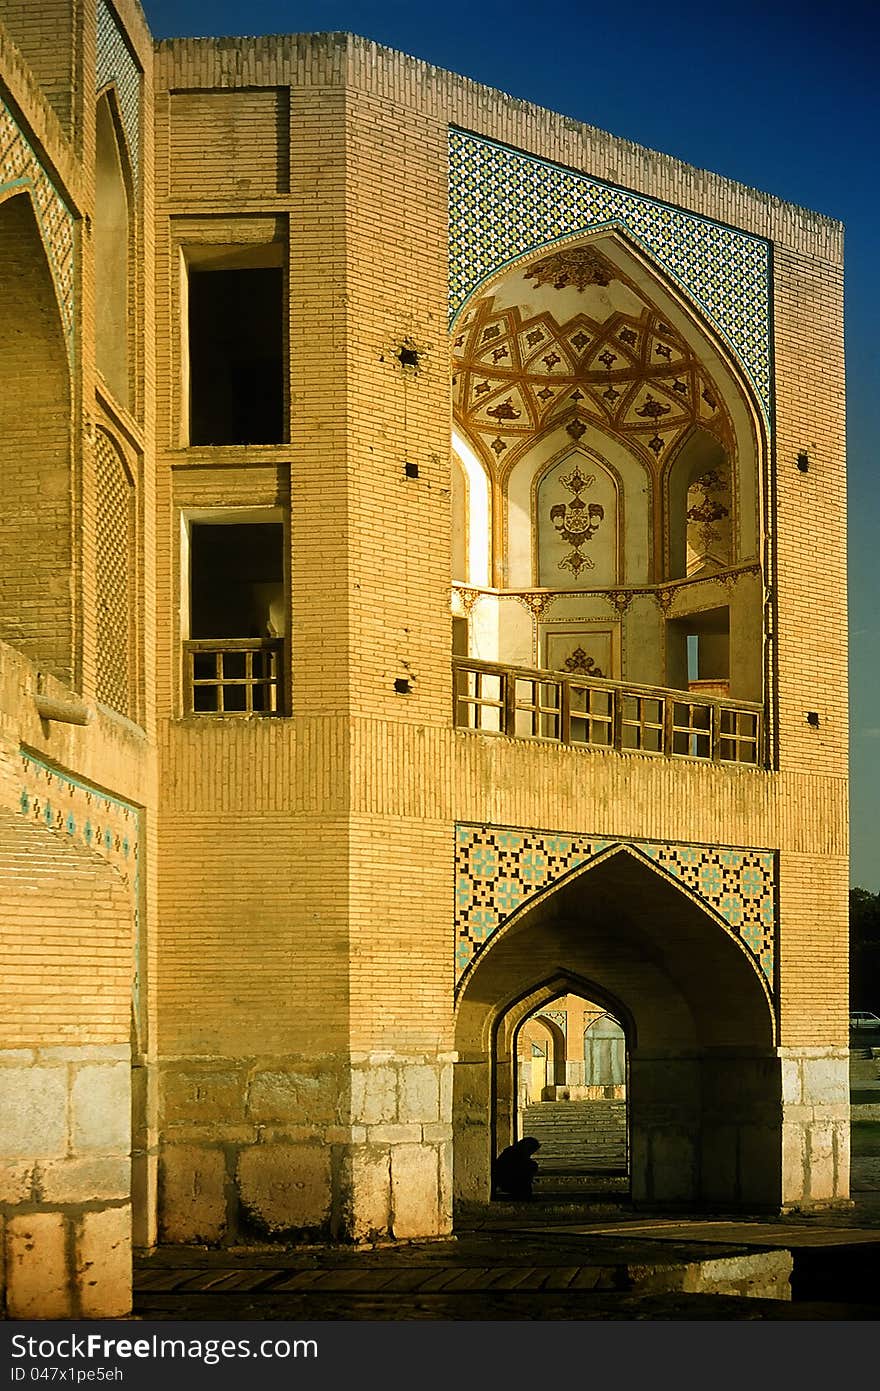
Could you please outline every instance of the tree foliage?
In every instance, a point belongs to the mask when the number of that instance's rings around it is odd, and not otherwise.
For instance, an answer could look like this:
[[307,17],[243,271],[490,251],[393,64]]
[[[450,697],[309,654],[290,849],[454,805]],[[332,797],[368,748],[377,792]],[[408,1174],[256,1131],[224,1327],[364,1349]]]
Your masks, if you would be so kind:
[[852,1008],[872,1010],[880,1014],[880,893],[873,893],[861,887],[857,887],[850,890],[850,1000]]

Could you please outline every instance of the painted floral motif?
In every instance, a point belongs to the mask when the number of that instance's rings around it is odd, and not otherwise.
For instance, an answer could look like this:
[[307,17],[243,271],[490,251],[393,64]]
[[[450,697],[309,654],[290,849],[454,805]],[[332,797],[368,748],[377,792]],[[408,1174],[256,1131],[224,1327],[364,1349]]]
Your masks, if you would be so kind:
[[571,570],[577,578],[581,570],[595,568],[593,560],[582,549],[594,536],[605,516],[604,507],[600,504],[587,502],[579,495],[595,483],[595,475],[582,475],[576,465],[571,473],[560,478],[560,482],[573,496],[571,501],[553,504],[549,510],[549,517],[560,538],[573,549],[558,562],[558,568]]
[[566,249],[552,254],[533,264],[525,274],[525,278],[535,280],[536,287],[550,283],[557,291],[572,285],[580,292],[593,285],[607,287],[615,277],[614,269],[608,260],[591,247]]

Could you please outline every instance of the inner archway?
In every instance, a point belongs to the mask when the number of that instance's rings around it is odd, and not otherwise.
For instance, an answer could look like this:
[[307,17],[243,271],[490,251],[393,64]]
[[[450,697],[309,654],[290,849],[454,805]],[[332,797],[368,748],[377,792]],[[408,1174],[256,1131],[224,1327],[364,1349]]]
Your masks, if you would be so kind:
[[521,1011],[515,1007],[507,1024],[516,1031],[516,1045],[509,1050],[515,1068],[516,1138],[534,1138],[540,1145],[534,1157],[538,1167],[534,1188],[535,1196],[581,1196],[628,1191],[627,1062],[626,1030],[606,1006],[596,1003],[572,988],[534,1010],[513,1026]]
[[782,1201],[781,1067],[775,1049],[775,1019],[767,984],[747,946],[710,908],[635,849],[616,845],[527,902],[493,936],[463,976],[457,1012],[454,1161],[456,1198],[461,1203],[488,1201],[492,1157],[516,1137],[518,1120],[514,1057],[520,1024],[566,994],[576,994],[601,1008],[620,1024],[628,1043],[629,1148],[634,1202],[657,1205],[775,1207]]

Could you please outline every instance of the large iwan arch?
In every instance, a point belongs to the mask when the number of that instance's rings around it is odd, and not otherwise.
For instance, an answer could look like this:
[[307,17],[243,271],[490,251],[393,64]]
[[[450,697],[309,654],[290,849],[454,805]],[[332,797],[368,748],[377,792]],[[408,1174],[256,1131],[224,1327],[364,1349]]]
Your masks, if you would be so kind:
[[517,1025],[529,1013],[567,988],[578,990],[609,1006],[624,1026],[630,1051],[632,1190],[636,1203],[778,1207],[782,1201],[782,1096],[774,1014],[766,982],[747,948],[710,910],[637,851],[618,845],[524,905],[489,942],[463,976],[457,1013],[454,1166],[456,1199],[481,1202],[488,1198],[491,1155],[511,1140],[510,1044]]

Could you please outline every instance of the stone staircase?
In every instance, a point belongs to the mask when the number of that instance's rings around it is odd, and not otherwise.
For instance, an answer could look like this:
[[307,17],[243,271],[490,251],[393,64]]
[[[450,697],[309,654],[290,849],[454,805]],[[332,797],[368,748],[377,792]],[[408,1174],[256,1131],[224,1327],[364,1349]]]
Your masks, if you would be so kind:
[[539,1166],[539,1181],[546,1177],[592,1173],[623,1174],[627,1170],[626,1135],[626,1103],[622,1101],[542,1101],[526,1107],[522,1120],[521,1135],[535,1137],[542,1145],[535,1158]]

